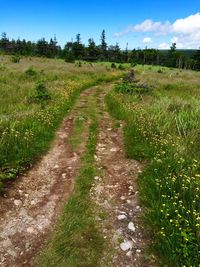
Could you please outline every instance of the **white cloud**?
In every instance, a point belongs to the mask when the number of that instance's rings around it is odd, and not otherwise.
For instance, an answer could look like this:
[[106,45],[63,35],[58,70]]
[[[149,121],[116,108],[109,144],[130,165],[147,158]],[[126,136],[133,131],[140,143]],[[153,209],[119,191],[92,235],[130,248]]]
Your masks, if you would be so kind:
[[[158,21],[154,21],[150,19],[145,20],[139,24],[133,25],[129,25],[124,31],[120,32],[114,34],[115,37],[119,37],[127,34],[132,32],[145,33],[151,33],[156,36],[167,35],[170,39],[172,34],[175,36],[171,39],[171,42],[176,42],[177,44],[177,48],[199,48],[200,46],[200,13],[196,13],[187,17],[178,19],[171,23],[168,21],[164,22]],[[165,42],[164,42],[159,45],[164,49],[166,49],[167,45],[169,48],[169,45]],[[143,43],[146,43],[144,42],[145,38],[144,37]]]
[[200,46],[200,13],[196,13],[198,14],[191,15],[183,19],[179,19],[175,21],[172,25],[172,32],[176,34],[177,35],[173,38],[176,39],[177,47],[178,48],[184,48],[182,47],[191,48],[199,48]]
[[145,37],[142,42],[145,44],[149,44],[153,42],[151,38],[149,37]]
[[154,32],[158,35],[164,35],[168,32],[170,27],[170,23],[168,21],[164,23],[159,22],[155,22],[152,20],[148,19],[139,24],[137,24],[134,26],[132,26],[132,31],[137,32]]
[[200,29],[200,13],[197,13],[197,14],[189,16],[183,19],[177,19],[172,25],[172,32],[174,32],[184,34],[191,34],[198,31],[199,33]]
[[149,19],[146,20],[139,24],[134,25],[130,25],[125,29],[123,31],[114,33],[114,37],[120,37],[129,33],[134,32],[144,32],[142,33],[149,32],[153,32],[157,35],[164,35],[168,32],[170,27],[171,27],[169,22],[167,20],[166,22],[162,24],[161,22],[154,22],[153,20]]

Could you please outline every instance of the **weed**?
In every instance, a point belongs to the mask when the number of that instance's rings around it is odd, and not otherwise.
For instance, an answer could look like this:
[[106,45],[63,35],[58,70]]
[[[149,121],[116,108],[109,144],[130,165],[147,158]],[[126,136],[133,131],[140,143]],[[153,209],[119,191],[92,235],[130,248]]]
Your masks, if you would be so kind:
[[[200,179],[199,181],[200,173],[200,154],[197,148],[199,145],[199,131],[200,127],[199,118],[200,111],[199,109],[200,99],[196,94],[196,86],[187,84],[185,76],[193,75],[194,78],[196,74],[185,71],[182,78],[181,82],[164,83],[165,76],[160,76],[160,84],[154,94],[143,93],[143,101],[134,96],[136,90],[131,88],[123,82],[116,87],[107,95],[106,100],[110,113],[118,119],[123,119],[127,122],[124,131],[124,142],[127,156],[139,160],[147,159],[149,163],[144,171],[139,177],[140,195],[142,203],[146,207],[145,222],[151,227],[154,238],[152,249],[162,259],[163,265],[172,266],[199,266],[200,262],[200,256],[199,252],[200,242]],[[156,72],[151,71],[151,79],[157,80]],[[144,72],[143,76],[148,75]]]
[[14,63],[19,63],[20,61],[20,57],[18,56],[12,56],[11,58],[11,62]]

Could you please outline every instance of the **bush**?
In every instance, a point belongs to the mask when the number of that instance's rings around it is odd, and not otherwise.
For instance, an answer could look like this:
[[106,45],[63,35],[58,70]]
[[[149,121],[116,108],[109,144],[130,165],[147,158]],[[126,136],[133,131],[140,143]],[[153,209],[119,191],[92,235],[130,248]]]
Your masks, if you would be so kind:
[[124,82],[125,83],[123,83],[116,85],[115,90],[118,93],[133,95],[135,94],[136,95],[150,94],[152,92],[152,88],[148,86],[145,84],[140,84]]
[[18,56],[12,56],[11,58],[11,62],[14,63],[19,63],[20,61],[20,57]]
[[119,70],[125,70],[125,65],[124,67],[121,63],[118,67]]
[[160,69],[156,72],[162,74],[164,72]]
[[138,64],[136,62],[131,62],[131,67],[134,67]]
[[65,58],[65,62],[70,63],[74,63],[75,61],[75,59],[72,53],[68,53]]
[[117,67],[115,63],[112,63],[111,66],[112,69],[116,69]]
[[34,90],[34,92],[30,97],[29,95],[28,102],[31,103],[42,103],[44,101],[50,100],[51,98],[51,97],[46,87],[43,82],[39,82],[36,86]]
[[31,76],[36,76],[37,75],[37,71],[35,70],[31,67],[29,68],[25,71],[25,73],[26,75]]
[[76,66],[81,67],[82,67],[82,62],[80,61],[79,60],[76,64]]

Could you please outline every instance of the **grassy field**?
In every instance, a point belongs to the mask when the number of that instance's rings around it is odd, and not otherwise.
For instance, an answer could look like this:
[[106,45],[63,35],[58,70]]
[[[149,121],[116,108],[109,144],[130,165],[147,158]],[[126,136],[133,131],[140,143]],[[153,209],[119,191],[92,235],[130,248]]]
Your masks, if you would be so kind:
[[141,200],[145,208],[145,221],[147,226],[152,230],[154,243],[153,244],[153,250],[162,260],[162,266],[167,263],[167,266],[200,266],[200,148],[200,73],[196,72],[147,66],[137,66],[135,70],[137,81],[131,83],[123,81],[114,88],[107,96],[106,100],[111,114],[116,118],[127,121],[124,130],[124,140],[127,156],[135,159],[147,161],[146,167],[143,173],[139,176],[140,194]]
[[13,63],[10,56],[0,56],[0,151],[0,190],[5,180],[13,178],[30,166],[41,154],[47,150],[58,126],[80,92],[86,88],[99,83],[114,80],[122,74],[119,70],[112,70],[107,66],[103,64],[92,64],[82,63],[81,68],[76,64],[65,63],[64,61],[60,60],[41,58],[22,58],[19,63]]

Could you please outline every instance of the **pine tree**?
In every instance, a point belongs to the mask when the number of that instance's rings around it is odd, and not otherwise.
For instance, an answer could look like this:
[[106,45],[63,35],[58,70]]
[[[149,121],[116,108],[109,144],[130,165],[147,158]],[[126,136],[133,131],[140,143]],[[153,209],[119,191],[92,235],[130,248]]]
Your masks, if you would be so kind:
[[8,40],[7,35],[4,31],[2,34],[2,37],[0,41],[0,49],[4,52],[9,52],[9,47],[10,49],[9,44],[9,38]]
[[195,62],[194,67],[195,68],[193,69],[200,70],[200,49],[198,50],[197,50],[193,57],[193,58]]
[[85,48],[83,44],[81,43],[81,39],[80,34],[77,34],[76,36],[76,40],[73,44],[72,49],[73,54],[75,58],[75,59],[80,60],[84,58],[85,54]]
[[96,45],[93,39],[91,37],[88,41],[87,54],[87,58],[85,58],[89,61],[96,61],[98,59],[99,51],[99,50]]
[[105,30],[103,30],[101,36],[100,40],[101,40],[100,50],[101,50],[100,58],[102,61],[106,60],[107,56],[107,45],[106,41]]

